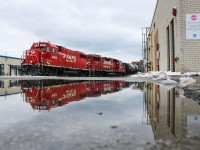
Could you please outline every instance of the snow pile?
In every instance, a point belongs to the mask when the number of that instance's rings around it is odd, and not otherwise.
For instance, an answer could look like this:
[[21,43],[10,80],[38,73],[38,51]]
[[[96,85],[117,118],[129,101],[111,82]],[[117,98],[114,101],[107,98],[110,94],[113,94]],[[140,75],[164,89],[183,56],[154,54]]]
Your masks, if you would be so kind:
[[153,77],[150,73],[146,72],[148,73],[144,73],[138,72],[137,74],[133,75],[130,76],[132,77],[136,77],[149,78],[153,78]]
[[162,84],[167,85],[177,85],[179,83],[177,81],[173,80],[171,80],[169,76],[165,77],[168,79],[161,81]]
[[166,79],[166,75],[165,74],[161,74],[156,78],[151,79],[154,80],[165,80]]
[[192,84],[196,83],[196,79],[194,79],[190,77],[182,77],[178,80],[180,80],[178,87],[182,88]]
[[168,71],[164,72],[169,76],[181,76],[183,75],[179,72],[175,72]]
[[160,75],[164,75],[167,76],[165,75],[172,76],[179,76],[183,75],[179,72],[164,71],[149,71],[151,72],[144,73],[138,72],[137,74],[133,75],[131,75],[131,77],[135,77],[150,78],[154,78],[152,77],[156,78],[160,76]]
[[[196,79],[194,79],[190,76],[198,76],[196,75],[200,76],[200,72],[189,72],[182,74],[179,72],[163,71],[149,71],[151,72],[144,73],[138,72],[137,74],[130,76],[133,77],[150,78],[155,81],[157,81],[164,85],[171,85],[175,86],[178,85],[178,87],[182,88],[192,84],[195,84],[196,83]],[[179,80],[181,81],[179,83],[176,81],[170,79],[170,76],[180,76]]]
[[142,74],[138,75],[141,77],[148,78],[153,78],[153,76],[149,73],[144,73],[146,74]]
[[182,75],[187,77],[200,75],[199,73],[195,72],[187,72]]
[[164,73],[165,72],[157,71],[150,71],[149,73],[154,77],[158,77],[159,75]]

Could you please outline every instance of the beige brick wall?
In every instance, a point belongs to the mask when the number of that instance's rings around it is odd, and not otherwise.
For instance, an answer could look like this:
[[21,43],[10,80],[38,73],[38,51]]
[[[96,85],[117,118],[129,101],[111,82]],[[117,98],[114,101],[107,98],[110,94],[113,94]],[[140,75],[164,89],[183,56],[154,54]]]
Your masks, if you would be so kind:
[[186,14],[199,13],[200,13],[200,1],[198,0],[180,0],[180,29],[182,32],[180,33],[181,47],[180,45],[181,63],[181,71],[185,72],[188,71],[200,71],[200,40],[194,40],[186,39]]
[[[167,57],[167,32],[166,30],[169,25],[170,28],[170,23],[173,18],[174,22],[175,44],[175,57],[177,57],[180,59],[175,62],[175,71],[187,72],[188,71],[200,71],[200,40],[190,40],[186,39],[186,14],[196,13],[200,13],[200,0],[158,0],[151,26],[151,31],[153,35],[153,37],[158,29],[158,42],[160,46],[159,50],[160,56],[159,62],[160,70],[163,71],[167,70],[167,64],[168,66]],[[172,15],[172,11],[173,7],[177,7],[177,15],[175,16]],[[154,63],[153,70],[155,70],[155,65]],[[172,61],[170,65],[171,67],[173,62]],[[155,59],[154,55],[152,59]],[[172,56],[171,55],[170,62],[172,58]],[[155,44],[152,45],[155,46]],[[172,71],[172,66],[171,69]]]
[[[177,36],[179,35],[179,31],[177,27],[178,21],[177,17],[172,16],[172,8],[176,6],[176,7],[180,7],[177,5],[179,5],[178,0],[158,0],[156,9],[155,10],[154,17],[152,21],[151,28],[152,33],[153,31],[153,36],[155,33],[157,29],[158,31],[158,38],[159,38],[158,42],[160,46],[159,50],[160,56],[159,62],[160,70],[163,71],[167,70],[167,37],[166,30],[168,26],[169,26],[172,19],[174,19],[175,29],[175,36]],[[175,56],[179,58],[179,54],[177,50]],[[179,67],[179,62],[176,63],[176,68]],[[175,43],[179,43],[178,39]],[[177,45],[174,46],[177,48]],[[156,66],[152,67],[155,68],[155,67]],[[155,27],[154,25],[155,23]]]

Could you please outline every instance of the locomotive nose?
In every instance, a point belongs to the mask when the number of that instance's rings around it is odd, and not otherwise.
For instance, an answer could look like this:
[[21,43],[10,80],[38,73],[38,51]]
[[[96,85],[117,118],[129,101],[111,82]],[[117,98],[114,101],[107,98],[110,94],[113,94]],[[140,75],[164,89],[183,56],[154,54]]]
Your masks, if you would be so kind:
[[30,55],[30,50],[26,50],[26,56]]
[[29,55],[34,55],[35,54],[35,50],[29,50]]
[[26,53],[26,58],[25,58],[27,63],[30,64],[38,64],[39,62],[38,55],[39,55],[37,51],[30,49],[31,50],[27,50]]

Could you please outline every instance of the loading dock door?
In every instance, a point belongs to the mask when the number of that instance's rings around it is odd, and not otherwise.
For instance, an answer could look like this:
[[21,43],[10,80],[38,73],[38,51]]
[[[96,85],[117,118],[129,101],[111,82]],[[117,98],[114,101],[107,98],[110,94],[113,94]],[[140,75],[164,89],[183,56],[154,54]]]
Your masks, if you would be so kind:
[[170,57],[171,59],[170,54],[171,56],[170,49],[170,30],[168,25],[166,32],[167,32],[167,71],[170,71],[170,66],[171,60]]
[[10,65],[10,76],[15,75],[17,75],[18,67],[17,65]]
[[157,30],[154,36],[154,46],[155,44],[154,49],[154,57],[155,71],[159,71],[159,58],[158,53],[159,55],[159,50],[158,37],[158,30]]
[[174,20],[172,20],[170,24],[171,34],[171,43],[170,41],[171,45],[171,55],[172,61],[171,59],[172,62],[171,67],[171,71],[174,72],[175,72],[176,68],[175,70],[175,60],[174,62],[175,54],[175,42],[174,27]]

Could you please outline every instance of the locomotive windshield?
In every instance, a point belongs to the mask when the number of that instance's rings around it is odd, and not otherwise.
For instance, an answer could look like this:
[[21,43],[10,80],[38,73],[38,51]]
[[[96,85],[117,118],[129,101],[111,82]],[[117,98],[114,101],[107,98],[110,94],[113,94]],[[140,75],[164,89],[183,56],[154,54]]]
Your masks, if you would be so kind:
[[50,47],[46,47],[48,46],[45,44],[40,43],[36,43],[35,45],[34,43],[34,49],[44,50],[45,51],[50,52]]

